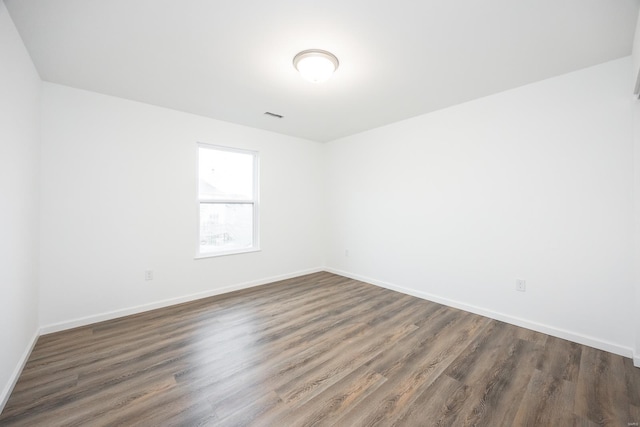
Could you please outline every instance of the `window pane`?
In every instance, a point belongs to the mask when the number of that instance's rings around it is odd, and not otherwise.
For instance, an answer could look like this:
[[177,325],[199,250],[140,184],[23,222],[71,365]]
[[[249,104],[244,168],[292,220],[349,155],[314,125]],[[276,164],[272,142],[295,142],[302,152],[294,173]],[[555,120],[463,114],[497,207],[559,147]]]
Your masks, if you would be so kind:
[[209,203],[200,203],[200,253],[211,253],[223,251],[243,249],[252,247],[253,243],[253,204],[231,204]]
[[201,199],[213,198],[231,200],[253,200],[253,155],[249,154],[199,147],[199,194]]

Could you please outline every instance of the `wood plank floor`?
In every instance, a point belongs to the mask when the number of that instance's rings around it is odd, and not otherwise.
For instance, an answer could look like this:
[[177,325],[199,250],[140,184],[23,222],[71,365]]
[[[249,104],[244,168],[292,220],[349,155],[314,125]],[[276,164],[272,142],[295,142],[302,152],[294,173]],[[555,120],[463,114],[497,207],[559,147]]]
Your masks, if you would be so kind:
[[640,422],[640,372],[629,359],[328,273],[319,273],[40,337],[0,418],[2,426],[114,426],[118,425],[243,426],[432,426],[625,426]]

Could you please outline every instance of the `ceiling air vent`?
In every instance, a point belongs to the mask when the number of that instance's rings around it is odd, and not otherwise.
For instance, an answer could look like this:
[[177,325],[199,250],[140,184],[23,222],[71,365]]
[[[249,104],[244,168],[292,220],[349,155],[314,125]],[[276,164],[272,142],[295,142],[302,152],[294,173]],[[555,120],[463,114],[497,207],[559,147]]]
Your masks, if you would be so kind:
[[282,118],[284,117],[281,115],[270,112],[265,112],[264,114],[268,116],[281,119]]

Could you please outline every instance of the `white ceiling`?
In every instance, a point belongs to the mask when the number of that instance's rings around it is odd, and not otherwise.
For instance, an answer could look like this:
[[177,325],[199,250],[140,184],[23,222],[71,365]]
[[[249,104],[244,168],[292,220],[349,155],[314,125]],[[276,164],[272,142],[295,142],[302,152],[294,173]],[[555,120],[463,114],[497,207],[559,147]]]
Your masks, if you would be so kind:
[[[629,55],[640,0],[333,0],[315,1],[293,0],[4,0],[43,80],[318,141],[327,141],[557,75]],[[331,51],[341,60],[339,69],[329,82],[318,85],[303,80],[291,65],[295,53],[312,47]],[[267,111],[285,116],[277,120],[262,114]]]

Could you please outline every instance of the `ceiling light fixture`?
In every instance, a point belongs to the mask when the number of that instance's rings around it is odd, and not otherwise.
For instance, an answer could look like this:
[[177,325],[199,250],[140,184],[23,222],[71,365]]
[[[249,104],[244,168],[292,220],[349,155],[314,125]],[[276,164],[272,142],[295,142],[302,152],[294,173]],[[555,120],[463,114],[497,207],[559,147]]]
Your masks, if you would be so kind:
[[320,83],[329,79],[333,73],[339,66],[339,62],[336,56],[327,51],[316,49],[311,49],[300,52],[294,57],[293,62],[294,67],[298,70],[305,79],[315,83]]

